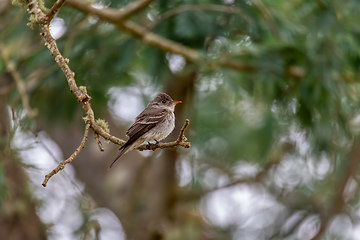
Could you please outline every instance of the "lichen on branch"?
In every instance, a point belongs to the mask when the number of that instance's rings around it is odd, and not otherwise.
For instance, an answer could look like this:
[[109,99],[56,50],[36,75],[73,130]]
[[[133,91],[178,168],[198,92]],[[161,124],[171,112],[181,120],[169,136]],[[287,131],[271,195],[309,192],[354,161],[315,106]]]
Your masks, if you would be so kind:
[[[68,83],[69,88],[71,93],[75,95],[77,101],[81,103],[86,114],[85,121],[85,128],[83,140],[73,154],[67,159],[59,164],[56,168],[46,175],[42,184],[45,188],[50,178],[61,170],[65,168],[65,165],[72,162],[84,147],[88,138],[90,127],[94,132],[97,143],[101,151],[105,151],[100,140],[100,136],[103,138],[121,146],[127,142],[123,140],[111,135],[106,121],[101,119],[95,120],[94,113],[90,103],[91,97],[87,94],[86,87],[82,86],[78,87],[75,80],[75,74],[68,65],[69,59],[63,57],[58,48],[56,41],[52,36],[49,28],[51,20],[63,5],[66,0],[58,0],[49,11],[43,6],[43,2],[40,0],[33,0],[29,1],[25,1],[28,7],[28,11],[31,15],[31,25],[36,24],[40,26],[41,31],[40,35],[45,39],[45,45],[49,50],[55,61],[63,71]],[[177,146],[181,146],[185,148],[190,148],[190,143],[186,142],[186,138],[184,135],[184,131],[189,124],[189,120],[187,120],[181,131],[179,137],[176,141],[168,143],[161,143],[153,144],[147,147],[145,146],[140,146],[137,150],[154,150],[158,148],[170,148]],[[144,0],[139,4],[133,4],[127,9],[133,13],[137,12],[138,8],[142,8],[152,1]],[[18,2],[23,4],[24,2],[19,0]]]

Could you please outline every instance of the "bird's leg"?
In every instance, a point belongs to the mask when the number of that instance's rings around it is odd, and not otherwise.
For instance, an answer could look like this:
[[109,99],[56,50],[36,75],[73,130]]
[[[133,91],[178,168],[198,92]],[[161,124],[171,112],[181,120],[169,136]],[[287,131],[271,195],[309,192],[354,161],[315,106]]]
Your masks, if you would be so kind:
[[158,148],[159,144],[160,143],[162,143],[156,139],[154,139],[155,143],[154,145],[156,146],[152,149],[154,151]]
[[[153,150],[154,152],[159,145],[160,142],[161,144],[161,141],[159,141],[155,139],[154,138],[155,144],[153,144],[148,141],[146,147],[148,150]],[[153,146],[155,147],[152,147]]]
[[156,143],[155,143],[158,148],[159,143],[161,143],[161,141],[159,141],[156,139],[154,139]]

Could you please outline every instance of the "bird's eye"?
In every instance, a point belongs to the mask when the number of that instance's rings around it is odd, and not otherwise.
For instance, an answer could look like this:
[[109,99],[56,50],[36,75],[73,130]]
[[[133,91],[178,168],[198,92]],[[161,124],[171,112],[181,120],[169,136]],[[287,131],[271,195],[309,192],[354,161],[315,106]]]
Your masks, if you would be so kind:
[[162,103],[165,104],[166,102],[166,100],[162,100]]

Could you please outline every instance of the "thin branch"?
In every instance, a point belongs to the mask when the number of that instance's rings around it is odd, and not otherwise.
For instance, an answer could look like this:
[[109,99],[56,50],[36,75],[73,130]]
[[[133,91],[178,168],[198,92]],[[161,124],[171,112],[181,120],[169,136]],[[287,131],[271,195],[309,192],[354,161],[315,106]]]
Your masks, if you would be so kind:
[[89,96],[80,91],[76,84],[74,77],[75,74],[71,70],[67,64],[69,60],[64,58],[60,53],[55,40],[52,36],[49,29],[49,24],[46,16],[40,8],[36,0],[33,0],[28,3],[29,12],[35,16],[36,22],[40,26],[41,30],[41,34],[44,38],[46,42],[45,44],[50,51],[51,55],[55,58],[56,63],[57,63],[64,73],[68,81],[68,84],[72,93],[75,94],[77,101],[81,102],[89,99]]
[[128,4],[127,6],[121,9],[120,10],[118,17],[118,20],[125,20],[132,16],[141,11],[154,1],[155,0],[139,0]]
[[262,1],[260,0],[252,0],[252,1],[257,8],[258,8],[264,19],[266,23],[268,23],[275,37],[279,39],[280,37],[279,31],[276,24],[274,19],[266,8]]
[[25,110],[28,117],[30,118],[34,118],[36,117],[38,113],[37,109],[32,109],[30,105],[30,102],[29,97],[27,93],[25,81],[22,79],[21,75],[17,70],[15,64],[8,57],[5,53],[3,44],[0,44],[0,50],[1,56],[5,62],[7,71],[8,71],[15,82],[22,102],[22,104]]
[[115,137],[111,135],[102,129],[95,121],[94,117],[94,113],[91,107],[90,100],[90,96],[79,89],[76,83],[74,76],[75,75],[69,67],[68,64],[69,60],[64,58],[61,54],[58,48],[55,40],[50,33],[49,26],[46,15],[42,11],[39,6],[36,0],[33,0],[28,3],[29,11],[31,14],[35,15],[35,18],[41,29],[41,34],[44,38],[46,43],[45,44],[49,49],[51,54],[55,59],[56,63],[57,63],[64,73],[68,83],[70,90],[76,97],[77,101],[81,102],[84,109],[88,118],[90,125],[94,132],[100,135],[105,139],[109,140],[114,143],[121,145],[125,143],[125,141]]
[[52,19],[53,19],[55,15],[63,5],[64,4],[66,0],[57,0],[54,4],[50,10],[47,14],[46,16],[47,18],[48,23],[50,23]]
[[64,169],[66,164],[71,163],[84,147],[87,141],[89,133],[90,125],[89,123],[86,123],[85,128],[84,135],[82,140],[80,144],[73,154],[67,159],[59,164],[59,165],[48,174],[46,175],[44,180],[42,184],[45,188],[47,185],[47,183],[51,177],[59,172],[59,171]]
[[190,123],[190,120],[188,119],[186,119],[186,121],[182,128],[181,127],[179,138],[178,136],[177,142],[179,143],[183,141],[186,141],[187,140],[185,136],[184,135],[186,129]]
[[348,164],[343,177],[341,178],[339,182],[335,187],[337,191],[336,195],[333,202],[330,210],[326,211],[327,215],[322,217],[321,225],[317,234],[311,239],[314,240],[320,239],[323,234],[327,228],[332,219],[338,214],[342,212],[346,204],[344,197],[346,187],[352,179],[357,172],[360,165],[360,139],[354,142],[353,148],[350,154]]
[[183,12],[196,11],[212,11],[238,15],[246,21],[249,25],[253,25],[254,23],[251,18],[247,15],[239,8],[231,6],[226,6],[215,4],[199,4],[195,5],[181,5],[177,7],[171,9],[165,12],[159,16],[155,22],[151,22],[148,26],[147,28],[153,29],[154,27],[158,25],[165,20]]
[[[194,49],[190,48],[178,43],[163,37],[150,31],[145,27],[139,25],[132,21],[124,21],[118,18],[118,10],[113,9],[109,8],[100,9],[92,7],[91,5],[85,2],[78,0],[67,0],[66,4],[85,13],[97,16],[100,19],[104,21],[110,22],[126,31],[135,37],[139,38],[145,43],[160,49],[165,52],[169,52],[181,55],[186,59],[191,62],[198,65],[203,66],[208,66],[209,62],[206,57],[206,55]],[[240,71],[249,72],[254,72],[258,68],[252,64],[242,63],[238,63],[223,57],[219,59],[212,60],[211,65],[216,66],[217,65]]]
[[71,1],[67,0],[66,4],[72,6],[72,5],[79,6],[80,6],[85,10],[93,15],[98,15],[99,12],[100,14],[102,19],[109,22],[113,21],[118,22],[124,21],[126,20],[135,14],[141,11],[154,1],[155,0],[139,0],[131,3],[124,7],[120,9],[101,8],[96,8],[91,5],[91,3],[84,1]]
[[188,126],[190,122],[189,119],[186,119],[186,121],[182,128],[181,128],[179,136],[177,140],[172,142],[167,143],[163,143],[159,142],[152,144],[151,143],[146,145],[146,144],[141,145],[135,149],[137,149],[140,151],[147,150],[151,150],[155,151],[158,147],[160,149],[169,148],[173,148],[177,146],[181,146],[185,148],[190,148],[191,146],[190,142],[186,142],[187,139],[184,134],[185,134],[185,131]]
[[104,148],[100,140],[100,135],[96,133],[95,134],[95,139],[99,147],[100,151],[104,151]]
[[[58,159],[45,143],[41,137],[39,137],[37,133],[31,132],[32,133],[34,138],[36,139],[36,143],[41,145],[41,147],[45,149],[45,150],[55,162],[60,163],[61,161],[62,160]],[[65,172],[63,173],[68,181],[72,183],[72,185],[76,187],[77,190],[81,191],[81,187],[79,187],[79,184],[75,181]]]
[[[86,120],[86,127],[83,140],[80,145],[72,155],[46,176],[42,185],[45,187],[49,179],[58,172],[64,168],[66,164],[71,162],[75,158],[85,145],[87,138],[88,138],[89,128],[93,129],[96,139],[98,135],[112,142],[121,146],[127,142],[111,135],[98,124],[96,123],[93,110],[90,103],[91,97],[86,92],[86,87],[78,87],[74,77],[75,75],[68,65],[69,60],[63,57],[58,48],[55,40],[52,36],[49,29],[49,22],[47,17],[40,7],[39,3],[35,0],[32,0],[28,2],[29,13],[33,15],[36,22],[41,27],[41,34],[45,40],[45,45],[47,46],[55,60],[64,73],[68,83],[70,90],[75,96],[78,102],[81,102],[86,115],[85,122]],[[190,143],[185,143],[184,132],[189,123],[188,119],[181,132],[181,140],[177,139],[176,144],[186,148],[190,148]],[[155,148],[159,148],[174,147],[174,144],[160,143]],[[102,144],[98,140],[98,145],[102,151]],[[54,7],[51,9],[57,9],[57,12],[61,6],[56,8]],[[149,3],[151,1],[145,1]],[[142,4],[137,6],[143,6]]]
[[101,227],[98,221],[96,220],[94,220],[90,222],[84,227],[86,227],[83,236],[82,235],[81,240],[85,240],[89,238],[91,230],[94,230],[95,234],[95,239],[98,240],[100,239],[99,234],[101,230]]

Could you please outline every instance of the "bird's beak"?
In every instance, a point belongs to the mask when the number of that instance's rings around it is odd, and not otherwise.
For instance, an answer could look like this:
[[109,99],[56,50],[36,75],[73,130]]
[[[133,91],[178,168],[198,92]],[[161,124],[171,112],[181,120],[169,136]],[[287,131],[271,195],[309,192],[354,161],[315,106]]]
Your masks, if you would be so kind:
[[181,101],[172,101],[171,104],[175,105],[178,104],[183,102]]

